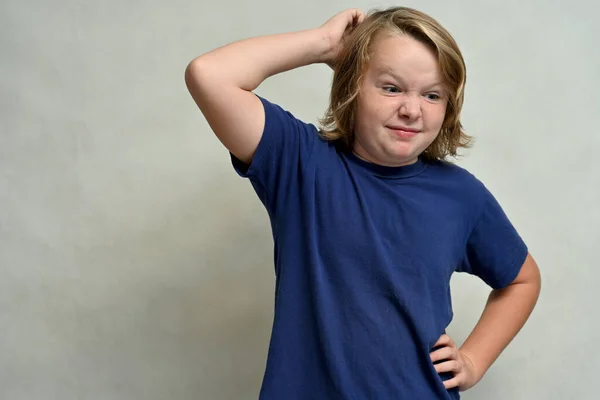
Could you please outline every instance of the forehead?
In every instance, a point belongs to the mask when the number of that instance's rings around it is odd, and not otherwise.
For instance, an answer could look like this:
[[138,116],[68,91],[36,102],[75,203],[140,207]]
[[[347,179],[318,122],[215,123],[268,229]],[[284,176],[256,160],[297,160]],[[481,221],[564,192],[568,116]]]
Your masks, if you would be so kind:
[[441,75],[438,61],[435,52],[425,44],[407,35],[388,34],[377,38],[373,44],[370,54],[370,60],[368,65],[369,73],[377,75],[388,74],[399,78],[421,81],[427,83],[440,80]]

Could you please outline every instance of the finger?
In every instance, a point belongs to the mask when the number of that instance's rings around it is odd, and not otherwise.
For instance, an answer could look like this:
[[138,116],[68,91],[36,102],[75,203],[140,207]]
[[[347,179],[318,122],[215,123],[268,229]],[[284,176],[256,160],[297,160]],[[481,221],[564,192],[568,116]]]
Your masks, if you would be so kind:
[[462,370],[461,364],[456,360],[449,360],[451,361],[447,361],[437,364],[435,364],[434,367],[437,373],[452,372],[456,373],[460,373]]
[[432,361],[432,362],[436,362],[440,360],[457,359],[457,354],[454,348],[448,347],[444,347],[442,348],[437,350],[431,353],[430,352],[430,357]]
[[365,13],[361,11],[360,11],[358,19],[358,23],[360,24],[360,23],[364,22],[364,21],[366,17]]
[[434,346],[435,347],[440,346],[444,346],[444,345],[448,346],[455,347],[455,345],[453,341],[450,336],[446,334],[442,334]]
[[450,389],[456,387],[457,387],[461,384],[461,380],[459,376],[456,376],[452,378],[443,382],[444,385],[446,389]]
[[352,9],[352,25],[355,26],[362,22],[364,19],[364,13],[359,9]]
[[357,22],[361,22],[361,19],[364,18],[364,13],[359,9],[355,9],[354,12],[354,17]]

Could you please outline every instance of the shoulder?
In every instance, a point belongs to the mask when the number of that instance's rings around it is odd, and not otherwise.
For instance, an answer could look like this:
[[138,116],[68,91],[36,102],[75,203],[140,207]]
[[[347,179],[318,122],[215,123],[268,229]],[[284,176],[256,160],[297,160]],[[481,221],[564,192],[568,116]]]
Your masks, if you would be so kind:
[[472,212],[477,213],[485,204],[489,199],[493,197],[488,189],[485,185],[476,175],[465,168],[451,162],[445,161],[427,161],[426,177],[433,182],[436,192],[442,193],[467,206]]
[[292,127],[306,131],[312,134],[318,133],[317,127],[313,124],[305,121],[298,117],[292,112],[286,108],[263,97],[256,95],[263,105],[266,117],[266,123],[265,130],[272,129],[281,129],[287,127]]
[[483,190],[485,189],[485,185],[471,172],[465,168],[448,161],[427,161],[427,174],[433,179],[438,180],[445,185],[454,186],[462,189]]

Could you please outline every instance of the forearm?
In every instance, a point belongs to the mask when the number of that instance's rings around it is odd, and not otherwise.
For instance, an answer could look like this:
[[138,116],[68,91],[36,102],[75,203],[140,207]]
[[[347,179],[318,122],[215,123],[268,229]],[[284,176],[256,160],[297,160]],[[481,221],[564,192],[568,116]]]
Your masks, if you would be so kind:
[[330,38],[324,29],[317,28],[310,30],[251,38],[232,43],[214,50],[198,57],[191,62],[189,67],[199,74],[203,75],[213,83],[230,84],[248,91],[256,89],[264,80],[273,75],[303,66],[324,61],[327,54],[330,50]]
[[461,353],[471,361],[477,377],[477,381],[481,379],[488,369],[523,326],[531,313],[534,307],[540,292],[540,283],[539,274],[529,281],[514,283],[503,289],[493,290],[489,297],[481,317],[474,329],[460,349]]

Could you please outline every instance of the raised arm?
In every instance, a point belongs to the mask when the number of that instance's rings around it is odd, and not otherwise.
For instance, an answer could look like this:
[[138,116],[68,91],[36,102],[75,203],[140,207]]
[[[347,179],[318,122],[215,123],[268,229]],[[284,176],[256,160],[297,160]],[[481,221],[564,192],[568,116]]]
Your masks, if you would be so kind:
[[299,67],[320,62],[331,64],[337,53],[342,36],[351,27],[362,21],[365,15],[359,10],[352,9],[339,13],[319,28],[297,32],[259,37],[238,41],[216,49],[196,58],[189,63],[185,71],[185,81],[191,95],[219,139],[232,154],[245,163],[250,163],[261,138],[265,122],[265,114],[260,100],[252,93],[264,80],[273,75]]

